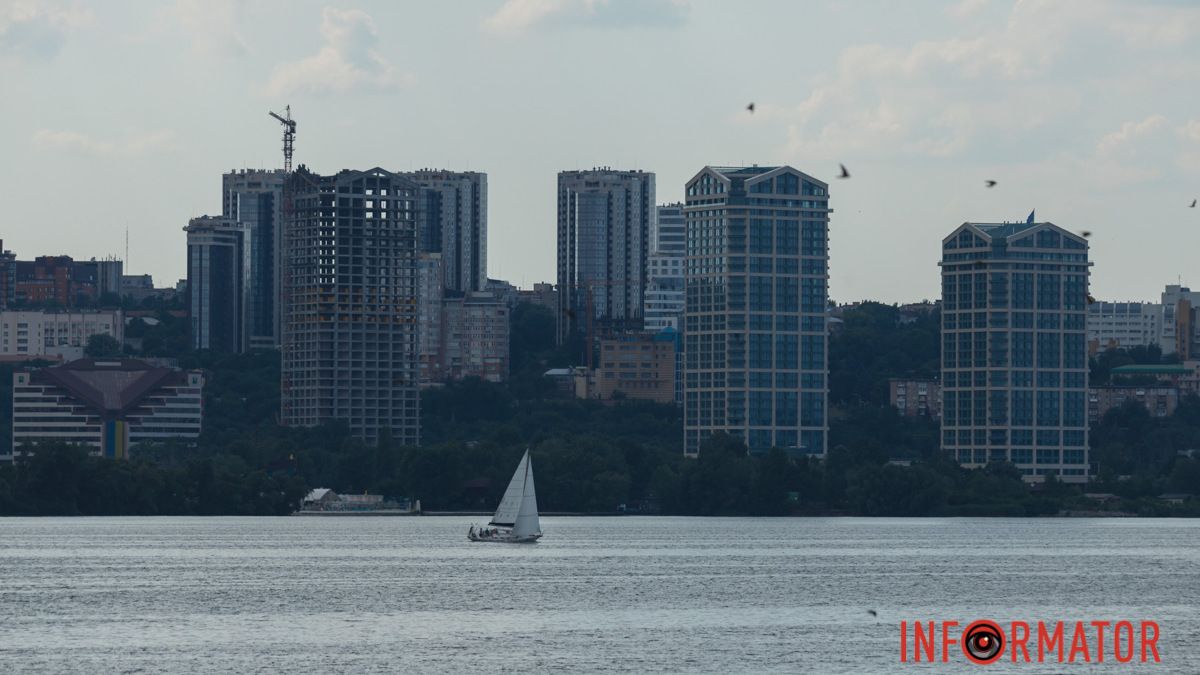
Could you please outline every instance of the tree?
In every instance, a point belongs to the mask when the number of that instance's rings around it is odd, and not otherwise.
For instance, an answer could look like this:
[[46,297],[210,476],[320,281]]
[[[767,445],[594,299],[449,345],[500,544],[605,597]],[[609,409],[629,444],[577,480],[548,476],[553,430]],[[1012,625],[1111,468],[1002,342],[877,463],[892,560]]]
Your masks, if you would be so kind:
[[90,337],[84,351],[85,356],[92,358],[112,358],[121,356],[122,352],[121,344],[112,336],[105,334],[97,334]]

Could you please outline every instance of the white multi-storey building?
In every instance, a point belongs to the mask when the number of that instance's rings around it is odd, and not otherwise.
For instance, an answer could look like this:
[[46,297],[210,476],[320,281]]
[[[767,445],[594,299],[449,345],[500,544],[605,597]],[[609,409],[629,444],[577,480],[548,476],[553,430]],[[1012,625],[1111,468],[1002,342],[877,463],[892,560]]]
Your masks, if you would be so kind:
[[1136,302],[1095,302],[1088,306],[1087,327],[1089,344],[1094,346],[1094,351],[1102,351],[1112,348],[1121,348],[1125,349],[1144,346],[1159,345],[1163,327],[1163,306],[1159,304]]
[[93,454],[113,458],[127,458],[130,448],[142,442],[178,439],[194,439],[200,435],[202,423],[202,373],[154,366],[142,361],[126,359],[80,359],[64,365],[16,372],[13,376],[12,452],[1,460],[27,455],[35,443],[60,442],[87,445]]
[[122,310],[30,311],[0,311],[0,356],[34,357],[45,356],[69,360],[81,358],[90,338],[96,335],[108,335],[119,342],[123,341],[124,327]]

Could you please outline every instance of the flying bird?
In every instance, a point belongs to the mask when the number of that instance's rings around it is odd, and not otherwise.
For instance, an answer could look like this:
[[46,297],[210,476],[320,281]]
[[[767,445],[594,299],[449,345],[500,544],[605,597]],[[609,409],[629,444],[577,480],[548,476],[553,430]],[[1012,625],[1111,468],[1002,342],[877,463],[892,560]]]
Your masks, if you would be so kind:
[[848,179],[850,176],[850,174],[844,165],[845,164],[839,164],[841,173],[837,178],[844,179]]
[[750,102],[746,107],[746,108],[752,115],[755,111],[755,104],[754,102]]
[[1197,199],[1193,199],[1193,201],[1190,205],[1190,208],[1195,208],[1197,205]]
[[990,188],[994,187],[997,183],[997,181],[988,179],[989,180],[985,180],[985,187]]
[[1090,238],[1091,235],[1092,237],[1092,232],[1090,231],[1084,230],[1079,233],[1082,237],[1086,238]]
[[870,609],[866,611],[872,616],[877,618],[877,614],[876,610]]

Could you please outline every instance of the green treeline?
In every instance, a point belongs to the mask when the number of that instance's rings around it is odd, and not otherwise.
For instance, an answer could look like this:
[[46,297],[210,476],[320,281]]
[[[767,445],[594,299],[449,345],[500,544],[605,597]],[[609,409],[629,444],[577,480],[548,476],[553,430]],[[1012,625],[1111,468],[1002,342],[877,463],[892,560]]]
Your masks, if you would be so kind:
[[[365,446],[336,424],[307,430],[279,427],[279,356],[274,352],[232,355],[180,350],[181,326],[164,312],[157,326],[138,326],[144,349],[156,355],[176,355],[182,367],[206,370],[204,431],[197,444],[138,445],[131,460],[120,462],[91,457],[70,446],[41,447],[34,459],[0,468],[0,514],[283,514],[292,511],[306,490],[316,487],[420,499],[425,510],[491,510],[496,505],[523,450],[531,448],[542,511],[613,512],[623,505],[630,511],[694,515],[1040,515],[1071,511],[1115,510],[1145,515],[1200,515],[1195,499],[1175,506],[1156,498],[1164,492],[1200,494],[1200,460],[1186,456],[1187,449],[1200,448],[1200,398],[1187,397],[1173,416],[1156,419],[1134,403],[1110,413],[1092,431],[1098,478],[1086,490],[1116,495],[1102,505],[1083,496],[1083,489],[1055,482],[1030,489],[1010,464],[966,471],[939,454],[937,422],[903,417],[887,405],[887,378],[936,376],[938,366],[938,316],[934,313],[904,322],[897,308],[868,302],[844,313],[844,324],[830,341],[830,452],[823,462],[778,451],[751,457],[731,438],[713,437],[694,461],[682,457],[682,414],[676,407],[626,399],[608,404],[562,397],[542,374],[547,369],[581,362],[582,340],[557,349],[553,343],[553,314],[541,307],[521,304],[513,313],[512,376],[505,384],[467,381],[429,390],[422,395],[422,447],[402,447],[385,439],[375,447]],[[3,370],[4,443],[8,438],[12,370]],[[1107,354],[1101,368],[1150,355]]]

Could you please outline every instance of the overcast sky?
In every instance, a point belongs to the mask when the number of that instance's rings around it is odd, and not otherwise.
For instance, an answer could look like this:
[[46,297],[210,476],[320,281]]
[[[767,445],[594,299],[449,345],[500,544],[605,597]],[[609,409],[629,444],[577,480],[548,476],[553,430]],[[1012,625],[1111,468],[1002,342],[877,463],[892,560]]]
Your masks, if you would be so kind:
[[[266,113],[290,103],[298,123],[295,160],[321,173],[378,166],[398,171],[431,166],[489,173],[489,274],[525,286],[555,277],[555,181],[557,171],[605,165],[657,172],[658,202],[681,200],[683,182],[706,164],[788,164],[831,183],[831,296],[836,300],[910,301],[938,297],[939,240],[963,221],[1023,220],[1029,211],[1069,229],[1092,231],[1093,294],[1104,299],[1150,299],[1178,278],[1200,288],[1200,210],[1187,207],[1200,193],[1200,2],[1093,0],[830,2],[782,0],[491,0],[347,2],[184,0],[175,3],[0,0],[0,239],[23,258],[64,252],[79,258],[124,254],[124,232],[130,230],[128,273],[151,273],[161,287],[185,275],[185,225],[190,216],[220,212],[220,175],[231,168],[282,166],[280,128]],[[854,174],[848,182],[833,179],[840,161]]]

